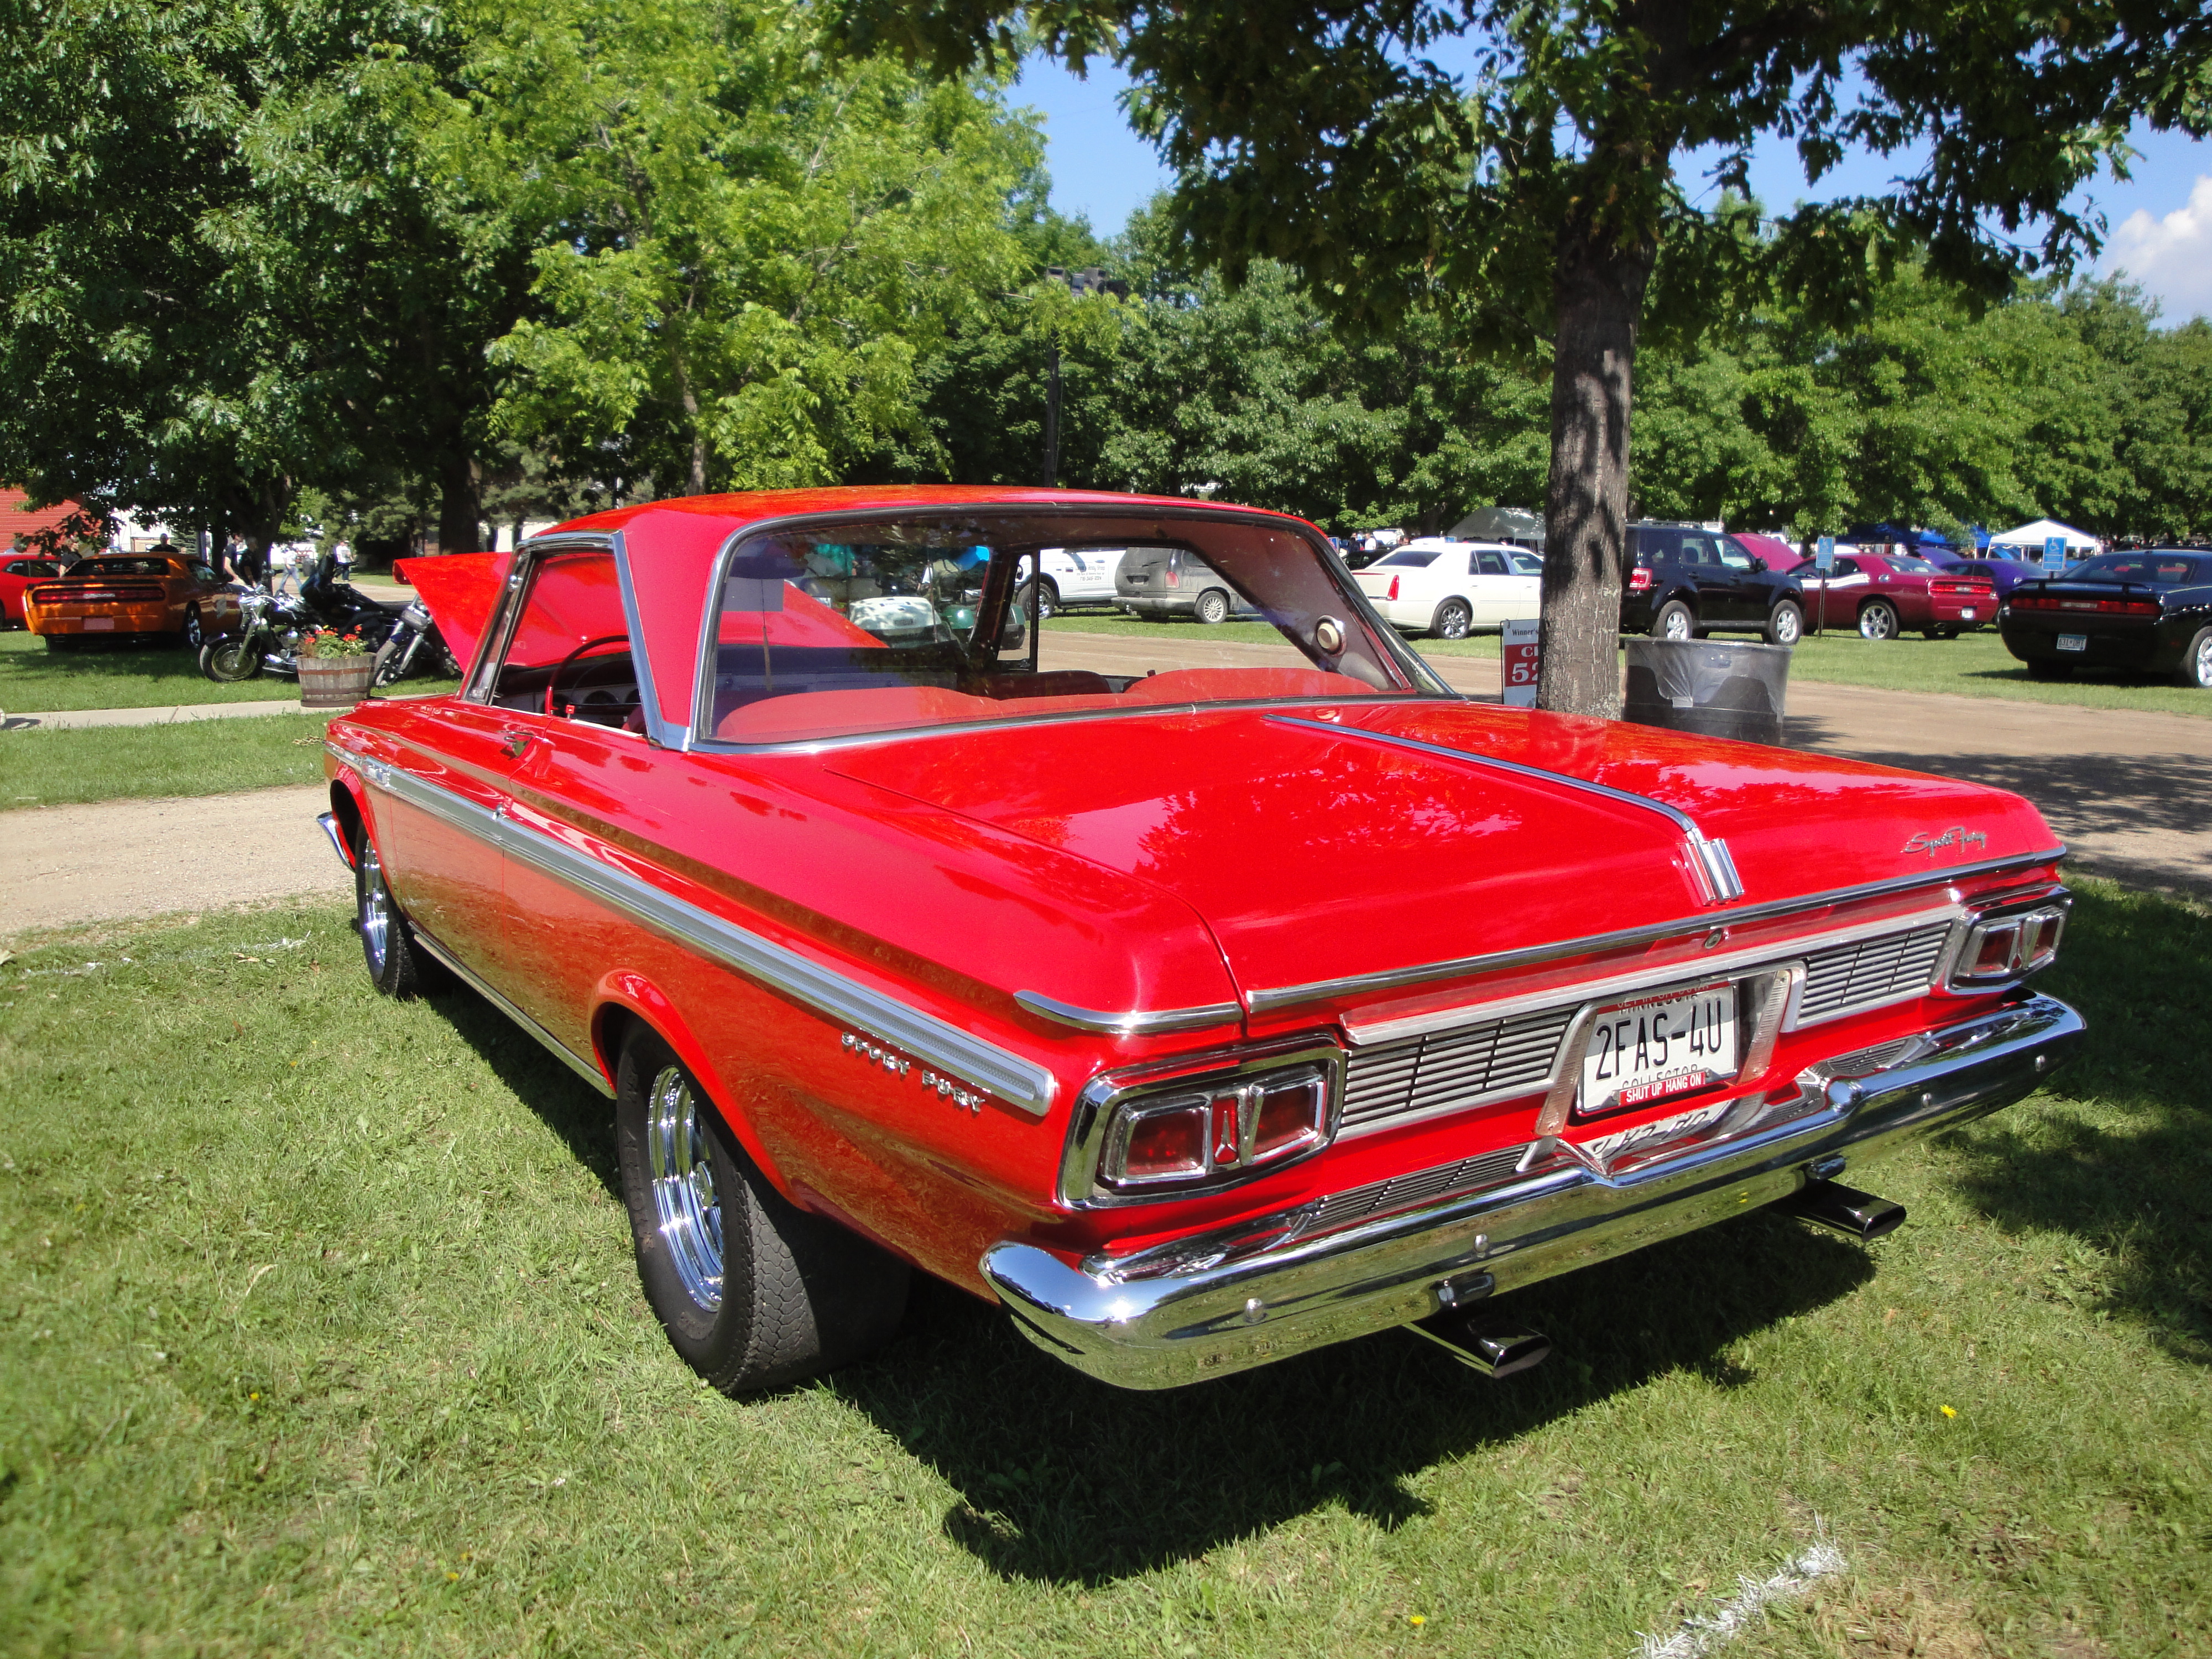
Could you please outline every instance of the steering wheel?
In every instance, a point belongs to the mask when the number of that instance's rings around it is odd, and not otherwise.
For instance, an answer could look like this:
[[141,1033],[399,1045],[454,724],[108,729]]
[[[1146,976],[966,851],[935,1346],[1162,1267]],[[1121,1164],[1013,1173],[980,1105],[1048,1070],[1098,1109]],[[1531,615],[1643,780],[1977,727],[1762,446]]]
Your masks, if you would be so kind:
[[572,665],[595,647],[619,641],[627,644],[629,637],[625,633],[589,638],[570,651],[555,667],[546,687],[544,712],[549,717],[553,717],[556,688],[562,675]]

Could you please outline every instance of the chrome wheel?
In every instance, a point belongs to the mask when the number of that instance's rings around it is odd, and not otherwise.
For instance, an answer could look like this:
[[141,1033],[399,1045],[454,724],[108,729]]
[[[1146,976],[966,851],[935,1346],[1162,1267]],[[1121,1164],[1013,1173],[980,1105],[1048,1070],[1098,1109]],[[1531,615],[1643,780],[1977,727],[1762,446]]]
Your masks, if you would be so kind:
[[2198,634],[2189,665],[2196,687],[2212,690],[2212,629]]
[[1894,637],[1899,632],[1899,619],[1896,612],[1887,602],[1876,601],[1864,607],[1859,617],[1859,630],[1863,637],[1870,641],[1883,641]]
[[1437,637],[1447,640],[1457,640],[1466,638],[1471,629],[1471,611],[1462,601],[1449,600],[1440,608],[1433,625],[1433,631]]
[[1679,603],[1671,603],[1662,611],[1658,635],[1664,640],[1678,641],[1691,640],[1694,632],[1694,620],[1687,607]]
[[380,860],[374,842],[364,834],[362,838],[358,912],[359,929],[368,964],[373,977],[380,979],[385,975],[389,957],[392,918],[390,896],[381,873]]
[[1802,614],[1793,605],[1786,603],[1778,606],[1771,614],[1770,629],[1771,643],[1786,647],[1795,647],[1802,636]]
[[679,1281],[695,1305],[710,1313],[721,1306],[724,1266],[722,1212],[714,1181],[709,1139],[689,1079],[678,1066],[664,1067],[654,1078],[647,1099],[646,1139],[648,1152],[650,1187],[659,1231]]

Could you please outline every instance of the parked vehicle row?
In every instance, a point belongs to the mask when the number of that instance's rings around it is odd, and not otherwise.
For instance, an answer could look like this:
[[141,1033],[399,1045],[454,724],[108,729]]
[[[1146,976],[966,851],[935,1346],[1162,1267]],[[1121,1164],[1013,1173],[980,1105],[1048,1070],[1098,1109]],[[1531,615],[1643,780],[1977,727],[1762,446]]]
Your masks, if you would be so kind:
[[1853,627],[1865,638],[1875,641],[1894,639],[1905,630],[1917,630],[1930,639],[1951,639],[1995,622],[1998,595],[1993,577],[1966,565],[1948,569],[1916,556],[1857,552],[1836,558],[1824,581],[1814,560],[1801,562],[1791,573],[1803,586],[1803,603],[1820,627]]
[[1439,639],[1460,639],[1475,631],[1495,631],[1507,620],[1537,616],[1540,605],[1542,561],[1537,555],[1504,544],[1464,542],[1438,537],[1413,539],[1353,574],[1358,586],[1384,619],[1395,627],[1425,632]]

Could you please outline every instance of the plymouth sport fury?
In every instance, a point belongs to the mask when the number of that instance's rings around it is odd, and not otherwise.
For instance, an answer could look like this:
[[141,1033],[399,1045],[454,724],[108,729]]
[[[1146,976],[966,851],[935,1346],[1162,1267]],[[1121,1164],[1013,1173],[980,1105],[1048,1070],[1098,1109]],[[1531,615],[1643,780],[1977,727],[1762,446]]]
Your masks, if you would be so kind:
[[[368,703],[330,726],[328,835],[354,871],[368,970],[392,995],[458,975],[609,1097],[643,1290],[680,1355],[725,1390],[770,1387],[863,1354],[894,1330],[914,1267],[997,1301],[1036,1345],[1091,1376],[1138,1389],[1191,1383],[1388,1328],[1411,1327],[1495,1375],[1534,1361],[1545,1343],[1493,1314],[1495,1296],[1761,1206],[1872,1237],[1904,1212],[1839,1179],[1908,1142],[2019,1099],[2079,1043],[2081,1021],[2027,981],[2057,953],[2068,909],[2057,843],[2034,808],[2009,793],[1866,764],[1470,702],[1449,691],[1376,615],[1311,526],[1279,514],[1180,501],[1007,489],[857,489],[660,501],[581,520],[507,552],[415,561],[410,574],[468,670],[458,695]],[[1065,665],[1015,599],[1042,549],[1186,549],[1273,624],[1301,663],[1115,674]]]

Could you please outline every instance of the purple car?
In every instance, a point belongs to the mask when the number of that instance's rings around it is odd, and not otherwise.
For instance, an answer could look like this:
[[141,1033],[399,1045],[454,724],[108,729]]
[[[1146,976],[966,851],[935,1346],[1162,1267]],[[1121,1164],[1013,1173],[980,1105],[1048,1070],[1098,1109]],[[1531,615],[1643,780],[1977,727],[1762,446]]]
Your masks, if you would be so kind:
[[1953,549],[1923,544],[1918,549],[1917,556],[1945,570],[1964,567],[1972,571],[1986,571],[1994,581],[1998,597],[2002,599],[2021,583],[2039,578],[2042,573],[2038,568],[2014,560],[1998,557],[1972,557]]

